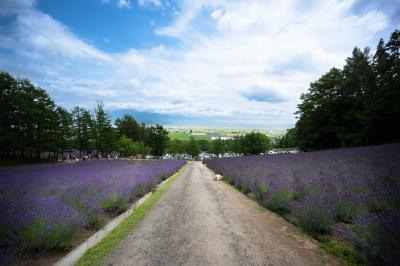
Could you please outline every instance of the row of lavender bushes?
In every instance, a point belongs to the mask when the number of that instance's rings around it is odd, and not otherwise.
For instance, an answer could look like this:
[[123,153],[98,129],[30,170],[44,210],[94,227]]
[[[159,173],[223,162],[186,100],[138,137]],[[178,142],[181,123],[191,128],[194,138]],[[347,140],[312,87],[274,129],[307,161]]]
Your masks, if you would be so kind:
[[310,234],[319,239],[336,238],[349,241],[373,261],[390,265],[400,265],[400,144],[330,150],[307,153],[212,159],[204,162],[217,173],[222,174],[223,178],[245,193],[251,195],[263,205],[269,209],[280,214]]
[[89,161],[70,164],[49,164],[21,166],[0,169],[0,246],[4,249],[15,251],[33,252],[63,248],[68,248],[81,229],[97,229],[103,225],[102,217],[119,214],[126,210],[131,202],[153,189],[156,184],[176,172],[185,162],[180,160],[137,161],[121,160],[103,160],[101,161]]

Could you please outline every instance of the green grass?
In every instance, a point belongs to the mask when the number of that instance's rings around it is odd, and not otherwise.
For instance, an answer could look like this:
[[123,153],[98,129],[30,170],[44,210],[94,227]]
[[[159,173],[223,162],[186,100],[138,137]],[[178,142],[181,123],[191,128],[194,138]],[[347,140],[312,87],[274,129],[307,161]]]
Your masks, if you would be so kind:
[[168,135],[171,140],[190,140],[190,133],[184,132],[169,132],[169,134]]
[[118,245],[135,227],[141,220],[151,209],[156,202],[160,199],[163,194],[169,187],[175,179],[182,175],[186,167],[187,166],[183,166],[180,170],[171,177],[162,187],[158,189],[139,207],[126,219],[99,243],[95,246],[89,249],[78,262],[76,265],[101,265],[105,259]]
[[339,243],[334,242],[330,241],[327,241],[321,245],[323,249],[324,249],[338,257],[345,263],[348,265],[353,266],[358,266],[367,265],[364,260],[360,254],[350,249]]
[[[169,132],[169,134],[168,135],[171,140],[178,140],[185,141],[189,141],[192,135],[190,133],[186,132]],[[196,140],[211,140],[212,135],[208,134],[204,135],[193,135],[193,138]]]

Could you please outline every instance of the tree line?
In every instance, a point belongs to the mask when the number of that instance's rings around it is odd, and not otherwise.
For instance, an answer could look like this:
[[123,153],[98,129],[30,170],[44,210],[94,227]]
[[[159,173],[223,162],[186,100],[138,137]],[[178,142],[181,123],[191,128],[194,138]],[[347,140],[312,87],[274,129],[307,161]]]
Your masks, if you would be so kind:
[[301,102],[296,113],[298,120],[294,128],[288,131],[278,142],[281,147],[290,147],[297,146],[303,150],[377,144],[400,141],[400,30],[395,30],[386,44],[381,38],[373,55],[368,47],[363,50],[355,47],[351,56],[347,58],[343,69],[333,68],[323,75],[316,81],[310,84],[309,91],[301,96]]
[[0,157],[10,159],[50,159],[57,160],[63,157],[64,150],[77,149],[82,156],[92,152],[96,155],[104,155],[109,154],[113,151],[118,151],[125,155],[149,154],[157,156],[164,154],[168,141],[168,131],[160,125],[148,126],[143,123],[138,123],[133,117],[126,115],[121,119],[117,119],[113,125],[111,117],[105,110],[103,102],[97,102],[93,113],[82,107],[76,106],[70,112],[61,106],[57,106],[44,89],[34,86],[29,80],[16,78],[5,72],[0,72]]

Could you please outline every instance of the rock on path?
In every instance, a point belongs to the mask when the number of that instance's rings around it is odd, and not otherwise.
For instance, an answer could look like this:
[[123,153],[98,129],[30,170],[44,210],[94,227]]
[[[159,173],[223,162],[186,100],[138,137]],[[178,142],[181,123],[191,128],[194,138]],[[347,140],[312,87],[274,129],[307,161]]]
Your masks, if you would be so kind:
[[293,226],[277,215],[262,208],[256,203],[223,182],[214,180],[214,174],[199,162],[190,162],[185,171],[168,189],[162,197],[153,207],[148,214],[107,260],[106,265],[341,265],[337,258],[321,250],[317,242],[300,232]]

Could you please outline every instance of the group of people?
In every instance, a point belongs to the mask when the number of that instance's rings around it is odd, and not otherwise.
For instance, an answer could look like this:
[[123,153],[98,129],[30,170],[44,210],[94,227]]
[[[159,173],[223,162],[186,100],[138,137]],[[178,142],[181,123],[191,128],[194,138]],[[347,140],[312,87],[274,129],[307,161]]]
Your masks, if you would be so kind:
[[107,155],[103,157],[100,155],[96,154],[92,154],[80,156],[78,156],[74,154],[69,154],[68,156],[64,156],[64,161],[66,161],[68,160],[72,162],[82,160],[84,161],[96,159],[101,159],[103,158],[107,160],[108,159],[117,159],[118,157],[117,155],[107,154]]

